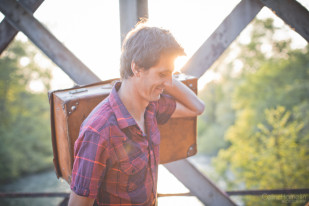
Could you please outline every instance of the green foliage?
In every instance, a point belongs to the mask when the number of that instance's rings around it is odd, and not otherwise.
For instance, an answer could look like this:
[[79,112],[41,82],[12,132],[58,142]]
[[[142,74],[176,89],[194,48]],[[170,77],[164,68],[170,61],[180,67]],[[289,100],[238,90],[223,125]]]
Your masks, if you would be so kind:
[[[23,174],[35,172],[51,167],[52,159],[52,150],[50,137],[49,106],[46,91],[49,90],[49,82],[51,78],[51,74],[50,70],[44,70],[39,68],[34,59],[37,51],[29,42],[23,42],[15,40],[10,46],[2,55],[0,61],[0,143],[0,182],[5,182],[18,177]],[[41,80],[45,88],[43,92],[34,92],[29,89],[30,82],[36,80]],[[30,62],[26,65],[21,64],[22,59]]]
[[[233,182],[234,184],[244,182],[246,188],[255,189],[270,189],[293,188],[308,188],[309,170],[308,164],[309,160],[308,148],[309,144],[309,133],[302,137],[301,131],[304,130],[305,125],[298,110],[294,112],[298,118],[292,116],[292,113],[281,106],[271,109],[266,109],[264,115],[267,122],[257,124],[258,131],[252,134],[245,139],[235,133],[248,128],[239,128],[240,124],[236,126],[228,132],[227,137],[232,143],[231,147],[226,150],[221,150],[217,159],[217,166],[223,171],[227,171],[225,163],[229,162],[229,168],[234,172],[237,181]],[[260,199],[244,198],[249,205],[259,205]],[[262,205],[282,205],[280,201],[266,201]],[[309,108],[307,103],[307,105],[307,111]]]
[[[281,29],[275,27],[271,19],[265,20],[255,20],[252,25],[251,43],[245,44],[237,43],[240,50],[237,60],[242,62],[243,66],[242,70],[235,75],[229,64],[224,66],[222,80],[214,81],[207,85],[200,95],[205,101],[207,108],[205,112],[199,119],[199,135],[202,151],[207,154],[213,149],[212,155],[219,150],[217,157],[213,158],[213,163],[218,173],[227,183],[227,189],[268,189],[309,188],[309,73],[309,45],[305,48],[296,50],[291,48],[291,40],[277,41],[272,36]],[[266,198],[249,196],[243,198],[245,205],[282,205],[289,197],[270,196]],[[308,195],[302,202],[292,201],[290,205],[303,205]],[[271,49],[267,52],[262,51],[263,46],[268,45]]]
[[203,115],[199,117],[198,122],[198,126],[199,146],[198,150],[205,154],[215,156],[220,148],[224,148],[228,146],[227,142],[224,141],[224,134],[228,127],[233,124],[235,117],[234,110],[231,104],[231,95],[225,95],[232,93],[238,79],[232,79],[228,69],[227,72],[229,73],[224,75],[220,82],[212,82],[207,85],[203,90],[200,95],[201,99],[206,103],[205,111]]

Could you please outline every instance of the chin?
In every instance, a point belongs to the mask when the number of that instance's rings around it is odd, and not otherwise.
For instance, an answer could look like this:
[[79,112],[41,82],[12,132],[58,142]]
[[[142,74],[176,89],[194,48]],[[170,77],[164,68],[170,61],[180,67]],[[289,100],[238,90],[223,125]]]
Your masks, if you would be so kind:
[[151,99],[151,101],[158,101],[160,98],[160,94],[156,96],[153,96]]
[[159,94],[156,99],[156,101],[160,99],[161,96]]

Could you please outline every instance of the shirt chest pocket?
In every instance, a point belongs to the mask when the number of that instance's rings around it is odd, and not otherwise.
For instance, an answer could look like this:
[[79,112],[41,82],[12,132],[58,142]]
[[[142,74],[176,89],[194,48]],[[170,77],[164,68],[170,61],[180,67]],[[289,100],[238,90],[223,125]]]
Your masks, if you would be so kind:
[[147,164],[148,162],[145,154],[142,153],[132,159],[128,159],[119,162],[119,186],[121,190],[128,191],[132,191],[140,187],[144,186],[147,172]]
[[144,185],[147,172],[148,159],[147,158],[147,153],[142,151],[137,143],[127,139],[126,136],[122,138],[114,138],[112,142],[113,144],[116,157],[115,161],[114,170],[117,174],[112,175],[116,180],[117,185],[118,185],[120,190],[127,192],[132,191],[136,189],[140,186]]

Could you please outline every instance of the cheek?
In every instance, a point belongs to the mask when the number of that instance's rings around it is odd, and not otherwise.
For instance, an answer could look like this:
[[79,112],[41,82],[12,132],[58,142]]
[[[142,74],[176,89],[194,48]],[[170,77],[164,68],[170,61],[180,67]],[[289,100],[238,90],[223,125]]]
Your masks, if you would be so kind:
[[150,95],[148,94],[151,93],[153,89],[153,87],[149,79],[149,81],[147,80],[145,80],[141,86],[140,84],[141,88],[139,89],[142,89],[146,95]]
[[143,79],[142,85],[139,85],[143,87],[139,89],[142,89],[144,91],[144,95],[148,96],[152,96],[156,92],[156,88],[162,86],[164,83],[161,78],[159,78],[155,75],[157,74],[151,74],[153,75],[149,75]]
[[148,78],[144,81],[144,85],[148,88],[151,88],[157,86],[158,85],[158,81],[153,78]]
[[145,96],[147,96],[149,98],[153,98],[154,95],[156,95],[157,91],[156,89],[158,85],[153,83],[154,82],[147,81],[149,82],[145,82],[144,87]]

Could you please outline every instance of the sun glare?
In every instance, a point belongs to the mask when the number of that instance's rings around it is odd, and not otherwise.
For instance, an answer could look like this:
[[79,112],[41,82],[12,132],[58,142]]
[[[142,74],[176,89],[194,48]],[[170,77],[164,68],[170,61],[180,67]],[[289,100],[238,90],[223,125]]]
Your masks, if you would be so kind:
[[37,80],[32,80],[29,85],[29,88],[31,91],[36,93],[37,92],[39,93],[44,91],[45,88],[42,82],[43,81]]
[[28,65],[30,63],[30,59],[27,57],[22,57],[20,60],[20,65],[24,67]]
[[181,57],[177,57],[174,62],[174,72],[180,72],[182,68],[188,60],[188,57],[186,56],[179,56]]

